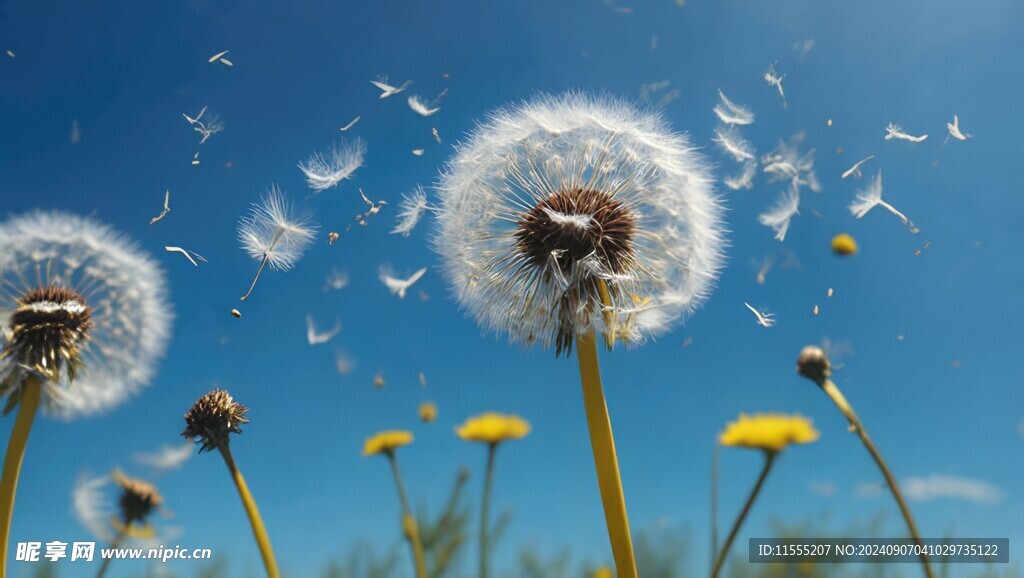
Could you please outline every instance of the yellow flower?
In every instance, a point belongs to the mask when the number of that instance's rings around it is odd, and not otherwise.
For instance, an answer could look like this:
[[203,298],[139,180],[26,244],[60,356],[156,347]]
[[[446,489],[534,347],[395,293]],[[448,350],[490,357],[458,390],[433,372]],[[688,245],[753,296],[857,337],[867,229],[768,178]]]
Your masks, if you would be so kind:
[[846,256],[854,255],[858,249],[855,239],[850,235],[846,233],[842,233],[835,236],[832,240],[831,245],[832,249],[837,255]]
[[809,419],[799,415],[788,416],[783,414],[756,414],[752,416],[741,414],[735,422],[729,423],[719,439],[721,445],[759,449],[769,452],[779,452],[792,443],[810,443],[816,441],[820,435]]
[[412,443],[414,435],[410,432],[402,430],[391,430],[381,432],[367,439],[364,444],[363,455],[368,456],[391,452],[398,448]]
[[601,567],[592,572],[591,578],[614,578],[614,573],[610,568],[606,567]]
[[431,402],[423,402],[419,407],[418,411],[420,419],[425,423],[431,423],[436,419],[438,410],[436,405]]
[[515,415],[508,415],[492,412],[488,412],[476,417],[468,419],[462,426],[456,428],[457,435],[464,440],[469,441],[493,443],[498,443],[508,440],[524,438],[531,430],[530,424],[520,417]]

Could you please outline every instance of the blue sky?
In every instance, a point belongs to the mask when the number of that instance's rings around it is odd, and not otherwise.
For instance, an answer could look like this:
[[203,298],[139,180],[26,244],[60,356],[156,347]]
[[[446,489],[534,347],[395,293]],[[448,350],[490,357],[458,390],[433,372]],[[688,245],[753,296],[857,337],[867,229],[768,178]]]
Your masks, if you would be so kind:
[[[176,318],[173,339],[152,387],[113,413],[74,422],[38,421],[25,462],[11,541],[87,538],[69,512],[69,495],[79,472],[101,473],[117,466],[144,476],[131,454],[177,443],[185,409],[215,384],[250,407],[251,424],[231,446],[264,514],[282,568],[306,577],[362,538],[386,546],[398,540],[397,505],[386,464],[358,455],[364,437],[383,428],[411,428],[418,439],[400,455],[413,499],[438,509],[460,464],[481,473],[485,450],[457,441],[451,429],[465,417],[486,410],[514,411],[532,421],[534,432],[500,452],[494,508],[516,513],[496,563],[505,565],[523,543],[551,553],[568,546],[578,561],[610,560],[574,364],[485,335],[452,302],[429,245],[431,223],[424,221],[409,238],[389,234],[401,193],[432,184],[455,143],[490,109],[543,92],[599,91],[639,102],[641,85],[667,80],[681,95],[662,109],[675,129],[688,132],[724,176],[736,168],[712,146],[718,88],[758,115],[743,134],[762,152],[803,131],[802,149],[815,148],[822,193],[807,194],[783,244],[755,220],[783,190],[760,175],[752,191],[723,191],[729,229],[728,264],[710,301],[678,330],[639,349],[602,355],[602,363],[632,523],[637,530],[664,521],[691,528],[698,552],[706,552],[709,474],[714,436],[737,413],[775,410],[808,414],[822,431],[821,442],[785,453],[744,529],[747,536],[766,535],[772,520],[828,519],[837,530],[885,509],[891,535],[904,531],[888,496],[865,498],[856,489],[880,477],[827,398],[793,372],[799,349],[827,338],[846,352],[835,375],[901,480],[939,475],[982,482],[998,491],[994,504],[945,497],[911,504],[925,535],[1024,538],[1021,335],[1020,186],[1022,99],[1022,3],[996,0],[984,4],[871,0],[854,4],[804,1],[570,2],[382,2],[264,4],[217,2],[0,4],[0,54],[0,197],[5,215],[42,207],[93,215],[130,234],[164,264]],[[243,512],[220,458],[202,454],[158,480],[184,545],[210,547],[242,572],[259,562]],[[234,235],[239,215],[273,182],[314,212],[323,229],[343,233],[333,247],[319,241],[291,273],[266,273],[237,321],[228,314],[259,264],[243,254]],[[367,141],[366,163],[351,181],[313,198],[295,164],[344,135]],[[738,508],[759,467],[758,456],[732,449],[722,456],[722,524]],[[917,237],[879,209],[856,221],[845,207],[880,167],[887,197],[922,229]],[[398,97],[382,100],[368,81],[383,75],[428,99],[448,88],[435,117],[420,118]],[[418,285],[430,300],[391,296],[375,277],[383,262],[403,273],[430,267]],[[204,107],[222,116],[227,129],[201,146],[181,115]],[[366,226],[343,231],[363,207],[356,188],[391,203]],[[343,329],[331,343],[312,347],[304,339],[307,313],[325,328],[339,317]],[[841,260],[830,253],[828,240],[844,230],[858,238],[860,255]],[[921,144],[882,140],[889,121],[931,137]],[[788,109],[761,76],[775,60],[788,97]],[[337,293],[322,290],[331,267],[350,272],[351,284]],[[744,302],[775,312],[779,324],[767,330],[755,324]],[[209,259],[198,269],[162,247],[181,244]],[[428,398],[440,406],[438,422],[418,424],[415,407]],[[873,153],[860,182],[838,178],[851,164]],[[954,113],[973,138],[964,143],[945,138]],[[333,357],[342,348],[357,363],[350,375],[338,375]],[[755,281],[758,265],[769,255],[776,261],[763,286]],[[150,227],[169,188],[173,212]],[[792,46],[812,38],[815,46],[802,58]],[[206,62],[225,49],[234,67]],[[62,576],[91,575],[92,571],[68,564]],[[363,119],[347,134],[337,130],[358,114]],[[387,378],[384,390],[370,385],[378,370]],[[69,142],[73,121],[80,127],[80,143]],[[470,483],[476,501],[481,475]]]

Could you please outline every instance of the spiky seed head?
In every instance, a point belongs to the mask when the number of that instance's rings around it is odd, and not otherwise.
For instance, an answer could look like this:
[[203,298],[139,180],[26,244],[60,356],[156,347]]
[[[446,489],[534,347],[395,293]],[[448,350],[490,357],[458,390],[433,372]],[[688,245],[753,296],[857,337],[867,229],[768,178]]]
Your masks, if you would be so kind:
[[242,434],[241,425],[249,422],[245,415],[248,411],[247,407],[234,401],[229,393],[220,389],[215,389],[197,400],[192,407],[184,416],[187,425],[181,436],[201,444],[200,453],[204,451],[212,451],[228,444],[230,433]]
[[809,345],[804,348],[798,356],[797,371],[800,375],[815,382],[820,385],[824,383],[830,376],[830,362],[827,355],[820,347]]
[[43,375],[48,381],[55,382],[59,380],[63,370],[67,371],[68,379],[73,381],[82,365],[80,352],[89,340],[89,333],[93,326],[92,309],[81,295],[66,287],[55,285],[49,285],[30,289],[16,299],[16,307],[9,320],[10,339],[0,356],[13,358],[20,365]]
[[571,94],[558,97],[544,97],[497,110],[471,134],[448,164],[438,185],[437,234],[434,242],[459,303],[487,330],[506,333],[512,341],[527,345],[554,346],[555,354],[568,353],[576,339],[591,330],[603,333],[608,344],[619,342],[635,344],[662,332],[701,304],[710,292],[722,262],[723,233],[720,208],[707,163],[684,136],[672,132],[663,119],[618,100]]
[[121,488],[122,492],[119,502],[123,523],[127,526],[135,522],[143,523],[152,511],[160,507],[163,502],[162,496],[153,484],[126,476],[118,471],[114,471],[113,478],[116,484]]

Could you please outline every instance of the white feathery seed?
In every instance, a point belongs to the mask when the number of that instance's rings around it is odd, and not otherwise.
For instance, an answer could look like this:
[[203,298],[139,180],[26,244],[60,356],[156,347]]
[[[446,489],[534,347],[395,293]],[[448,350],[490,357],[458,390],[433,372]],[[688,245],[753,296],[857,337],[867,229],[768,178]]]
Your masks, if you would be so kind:
[[856,218],[860,219],[876,206],[881,206],[894,215],[909,229],[911,233],[916,235],[921,231],[904,214],[882,199],[883,188],[882,185],[882,173],[880,169],[872,181],[865,189],[857,191],[854,202],[850,205],[849,209]]
[[349,179],[356,170],[363,164],[366,147],[364,141],[360,138],[356,138],[351,141],[334,145],[328,153],[315,153],[304,163],[299,163],[298,167],[305,174],[308,186],[318,194],[323,191],[336,186],[343,180]]
[[418,223],[424,214],[429,208],[426,191],[418,185],[411,195],[403,195],[403,199],[399,205],[398,222],[391,232],[393,234],[400,234],[404,236],[408,236]]
[[307,213],[298,214],[277,186],[273,185],[261,198],[259,202],[253,204],[248,215],[241,218],[238,228],[238,238],[243,249],[253,258],[262,261],[248,293],[242,299],[248,297],[259,278],[264,266],[269,265],[273,270],[286,271],[293,267],[313,241],[318,228],[311,220],[311,216]]

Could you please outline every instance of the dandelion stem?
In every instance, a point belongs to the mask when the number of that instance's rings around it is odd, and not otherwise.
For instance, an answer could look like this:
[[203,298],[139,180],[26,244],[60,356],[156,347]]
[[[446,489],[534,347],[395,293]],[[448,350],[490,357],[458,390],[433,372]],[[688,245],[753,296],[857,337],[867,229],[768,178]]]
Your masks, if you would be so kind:
[[776,456],[776,452],[765,452],[765,461],[762,471],[743,508],[734,523],[727,538],[717,556],[716,561],[711,574],[711,578],[717,578],[728,554],[729,550],[759,493],[770,471]]
[[269,578],[279,578],[280,574],[266,530],[256,504],[242,475],[235,463],[228,444],[224,443],[218,447],[232,476],[250,521],[256,541],[258,546]]
[[493,482],[494,459],[498,443],[490,443],[488,446],[488,454],[483,495],[481,509],[480,550],[480,569],[479,574],[480,578],[487,578],[488,574],[488,556],[490,548],[489,539],[489,513]]
[[[125,535],[125,529],[120,529],[112,541],[110,545],[111,550],[119,548],[121,545]],[[103,578],[105,575],[111,561],[115,557],[111,556],[112,557],[104,558],[102,563],[96,576],[96,578]]]
[[265,253],[263,258],[250,287],[245,295],[242,296],[240,300],[244,301],[249,297],[255,286],[269,258],[269,252]]
[[611,425],[600,377],[595,330],[591,329],[578,338],[577,349],[585,408],[604,511],[618,578],[636,578],[637,574],[629,527],[626,505],[622,487]]
[[933,578],[933,573],[918,530],[897,482],[873,441],[869,436],[859,418],[837,386],[831,380],[826,378],[819,385],[846,418],[881,471],[907,525],[912,538],[920,549],[920,559],[927,578]]
[[9,440],[3,464],[2,477],[0,481],[0,550],[0,578],[6,577],[6,564],[12,518],[18,481],[28,439],[40,401],[42,385],[37,375],[29,374],[22,387],[18,413]]
[[418,578],[427,578],[426,564],[417,524],[411,510],[394,451],[385,452],[392,467],[403,515],[403,531],[411,546],[416,576]]

